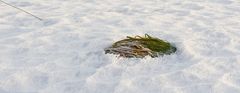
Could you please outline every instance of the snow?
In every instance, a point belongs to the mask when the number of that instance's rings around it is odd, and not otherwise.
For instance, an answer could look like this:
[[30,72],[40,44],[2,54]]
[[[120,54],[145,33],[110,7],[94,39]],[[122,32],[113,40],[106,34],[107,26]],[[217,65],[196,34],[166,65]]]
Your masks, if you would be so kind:
[[[34,14],[43,19],[42,21],[6,5],[0,2],[0,93],[240,93],[240,29],[240,0],[4,0],[7,2]],[[113,55],[105,55],[103,50],[114,42],[127,36],[144,35],[145,33],[167,40],[177,46],[178,50],[176,54],[157,58],[131,59],[118,58]]]

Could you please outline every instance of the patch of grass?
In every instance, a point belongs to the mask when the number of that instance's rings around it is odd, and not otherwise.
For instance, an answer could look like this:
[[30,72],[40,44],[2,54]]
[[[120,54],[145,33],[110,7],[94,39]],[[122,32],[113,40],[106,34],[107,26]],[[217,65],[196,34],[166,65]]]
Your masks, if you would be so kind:
[[172,53],[176,52],[177,48],[173,46],[168,42],[151,36],[147,34],[144,35],[146,36],[137,36],[133,37],[127,36],[127,38],[116,42],[110,47],[106,49],[105,48],[105,53],[115,54],[119,54],[120,56],[127,57],[133,57],[142,58],[146,56],[157,57],[157,56],[166,54],[168,55]]

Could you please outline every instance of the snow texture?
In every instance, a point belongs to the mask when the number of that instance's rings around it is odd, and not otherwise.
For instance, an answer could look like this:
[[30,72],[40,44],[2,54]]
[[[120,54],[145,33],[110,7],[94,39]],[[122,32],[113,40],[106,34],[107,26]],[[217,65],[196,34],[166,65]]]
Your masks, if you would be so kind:
[[[42,18],[42,22],[33,17],[4,4],[0,2],[0,93],[240,93],[240,0],[4,0],[11,4],[28,11]],[[127,36],[144,35],[145,33],[169,41],[177,46],[178,50],[176,54],[157,58],[131,59],[118,58],[113,55],[104,55],[104,48],[109,46],[114,42],[124,38]]]

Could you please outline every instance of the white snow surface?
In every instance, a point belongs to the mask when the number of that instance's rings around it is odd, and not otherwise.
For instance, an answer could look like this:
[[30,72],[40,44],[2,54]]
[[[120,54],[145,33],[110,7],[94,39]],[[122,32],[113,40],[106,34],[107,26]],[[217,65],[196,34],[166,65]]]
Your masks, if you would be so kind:
[[[3,0],[9,3],[41,17],[43,22],[25,13],[8,6],[0,2],[0,93],[240,93],[240,0]],[[116,41],[125,38],[126,36],[143,35],[146,33],[168,41],[174,44],[178,49],[177,53],[172,55],[164,56],[158,58],[130,59],[119,58],[114,55],[108,55],[104,54],[104,49]]]

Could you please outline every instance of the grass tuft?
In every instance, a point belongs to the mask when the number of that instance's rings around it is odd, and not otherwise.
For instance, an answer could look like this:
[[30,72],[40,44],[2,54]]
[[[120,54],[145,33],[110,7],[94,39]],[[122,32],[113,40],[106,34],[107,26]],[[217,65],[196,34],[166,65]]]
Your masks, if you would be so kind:
[[130,58],[134,57],[138,58],[142,58],[146,56],[157,57],[161,55],[168,55],[172,53],[176,52],[177,48],[173,46],[168,42],[151,36],[147,34],[144,35],[146,36],[138,36],[138,35],[134,37],[127,36],[127,38],[116,42],[110,47],[105,49],[105,53],[116,54],[120,55],[121,57],[125,57]]

